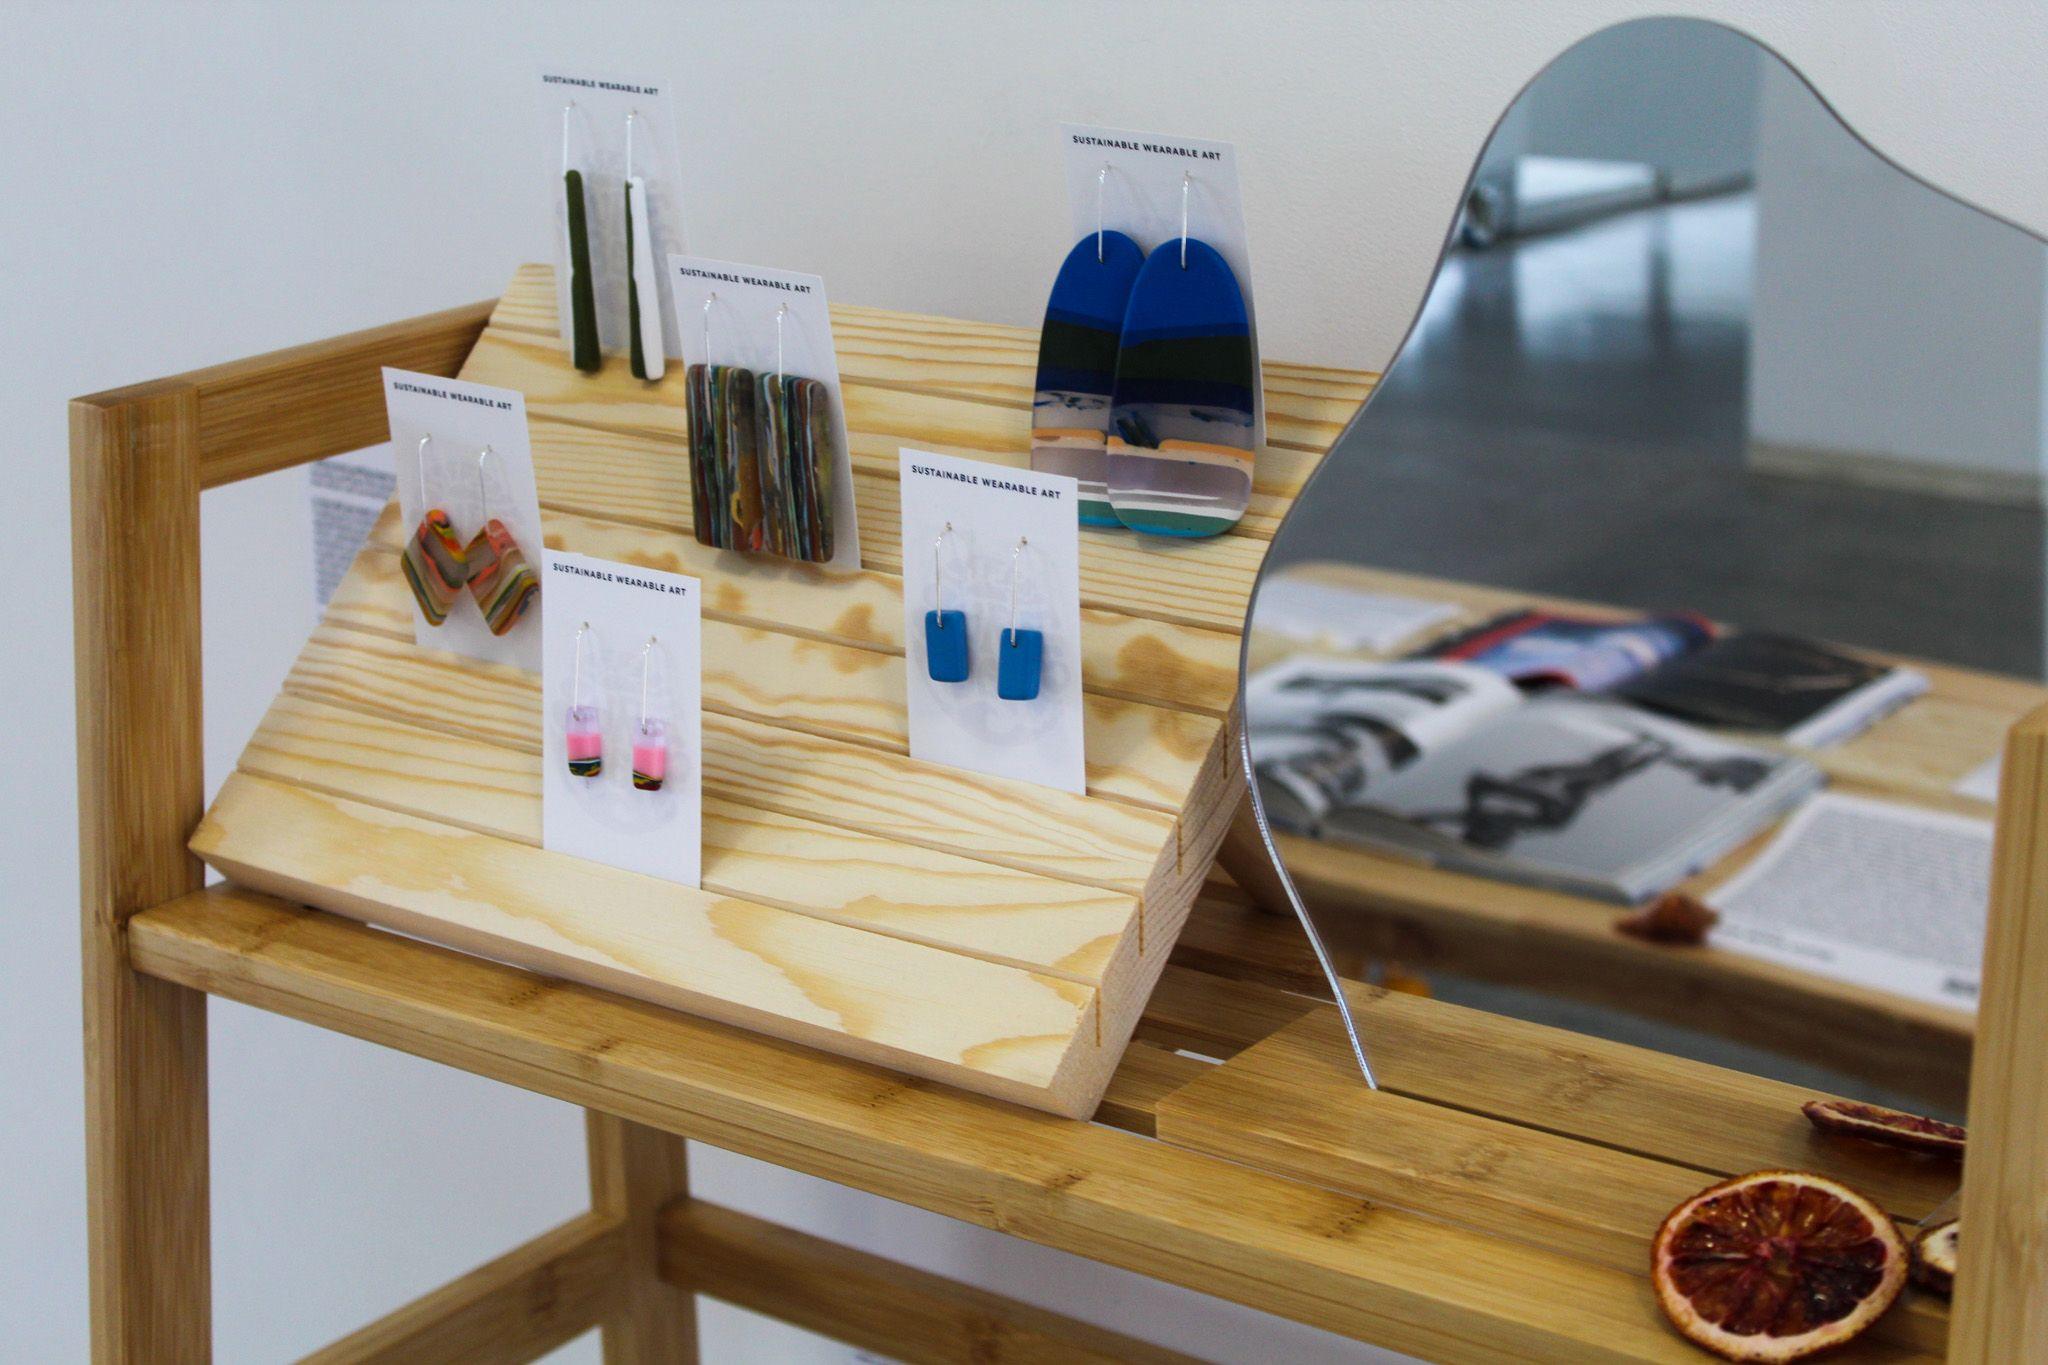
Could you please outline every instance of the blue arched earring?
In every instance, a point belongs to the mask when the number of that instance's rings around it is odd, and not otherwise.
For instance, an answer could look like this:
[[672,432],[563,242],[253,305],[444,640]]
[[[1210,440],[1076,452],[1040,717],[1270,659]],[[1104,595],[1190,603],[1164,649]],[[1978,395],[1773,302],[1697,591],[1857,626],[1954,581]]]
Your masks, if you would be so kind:
[[1108,496],[1104,457],[1119,339],[1131,292],[1143,261],[1143,252],[1129,236],[1102,228],[1102,184],[1110,169],[1106,163],[1098,177],[1098,228],[1075,245],[1064,260],[1052,287],[1042,328],[1033,411],[1032,469],[1077,478],[1079,517],[1084,525],[1117,526],[1119,522]]
[[998,695],[1001,700],[1030,701],[1039,695],[1043,652],[1042,631],[1018,629],[1018,580],[1021,556],[1029,541],[1021,537],[1013,552],[1010,600],[1010,623],[999,639]]
[[1235,526],[1247,507],[1252,485],[1257,375],[1244,296],[1229,265],[1214,248],[1187,235],[1188,176],[1183,177],[1182,237],[1156,250],[1139,271],[1122,326],[1105,459],[1109,499],[1120,522],[1139,531],[1182,537],[1212,536]]
[[933,559],[934,606],[924,616],[928,671],[931,680],[942,682],[963,682],[968,678],[969,662],[965,615],[961,610],[945,610],[943,603],[940,560],[946,537],[953,529],[948,521],[934,542]]

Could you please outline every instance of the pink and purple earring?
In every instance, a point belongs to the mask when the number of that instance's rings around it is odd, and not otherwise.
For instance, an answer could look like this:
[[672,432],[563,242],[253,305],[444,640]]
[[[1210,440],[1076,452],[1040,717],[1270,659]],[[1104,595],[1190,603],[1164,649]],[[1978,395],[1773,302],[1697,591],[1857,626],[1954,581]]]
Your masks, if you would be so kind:
[[422,516],[401,555],[402,571],[423,617],[430,626],[440,626],[469,579],[465,548],[457,538],[447,510],[430,504],[427,494],[426,453],[432,439],[430,434],[420,437],[416,459]]
[[603,741],[601,719],[597,707],[584,703],[581,696],[581,682],[583,639],[591,628],[587,620],[579,628],[576,638],[571,704],[566,713],[565,726],[567,765],[572,777],[595,778],[601,774]]
[[660,791],[665,779],[668,754],[665,721],[649,715],[648,688],[651,654],[657,643],[656,637],[650,635],[643,649],[642,689],[639,719],[636,727],[632,755],[632,782],[635,789],[645,791]]

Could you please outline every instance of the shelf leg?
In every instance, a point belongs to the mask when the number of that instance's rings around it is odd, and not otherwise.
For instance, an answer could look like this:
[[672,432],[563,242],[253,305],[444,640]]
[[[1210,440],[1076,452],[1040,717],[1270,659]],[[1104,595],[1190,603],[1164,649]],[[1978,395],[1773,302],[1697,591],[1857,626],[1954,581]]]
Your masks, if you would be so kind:
[[200,865],[185,846],[203,808],[197,402],[192,386],[169,382],[77,400],[71,410],[73,537],[91,1327],[94,1359],[104,1362],[199,1361],[209,1357],[211,1331],[205,996],[200,992],[136,974],[129,961],[126,932],[129,916],[204,885]]
[[587,1138],[594,1210],[623,1220],[627,1282],[621,1293],[622,1309],[601,1326],[606,1365],[693,1365],[698,1360],[694,1294],[669,1283],[661,1276],[661,1213],[672,1201],[688,1198],[686,1145],[684,1138],[593,1110],[587,1112]]

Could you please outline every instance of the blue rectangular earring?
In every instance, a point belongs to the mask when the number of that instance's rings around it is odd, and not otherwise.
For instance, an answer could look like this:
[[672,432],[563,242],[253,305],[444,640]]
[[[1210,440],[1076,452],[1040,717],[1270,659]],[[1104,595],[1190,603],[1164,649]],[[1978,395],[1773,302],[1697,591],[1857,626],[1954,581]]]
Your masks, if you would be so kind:
[[1019,564],[1028,541],[1021,537],[1013,553],[1010,626],[999,636],[998,697],[1005,700],[1024,701],[1035,699],[1039,695],[1043,649],[1043,634],[1037,630],[1020,630],[1017,625]]
[[965,682],[969,673],[969,658],[964,611],[944,609],[941,591],[940,560],[945,538],[953,530],[949,521],[935,540],[933,565],[934,609],[925,613],[924,624],[929,676],[935,682]]

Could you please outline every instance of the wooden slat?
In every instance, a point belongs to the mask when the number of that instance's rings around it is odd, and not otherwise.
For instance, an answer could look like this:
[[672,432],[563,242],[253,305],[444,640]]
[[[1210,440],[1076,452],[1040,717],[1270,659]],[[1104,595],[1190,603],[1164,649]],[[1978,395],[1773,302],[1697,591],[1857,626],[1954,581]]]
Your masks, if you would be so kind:
[[204,996],[131,971],[126,926],[133,913],[201,886],[202,870],[183,844],[204,803],[201,729],[198,397],[190,383],[77,399],[70,408],[74,617],[85,1076],[85,1129],[92,1342],[97,1361],[201,1360],[210,1348],[210,1299],[206,1017]]
[[486,1365],[535,1360],[594,1327],[615,1301],[622,1265],[623,1240],[618,1219],[588,1213],[539,1236],[305,1358],[304,1365]]
[[1148,1137],[1155,1135],[1155,1111],[1159,1101],[1207,1070],[1210,1064],[1140,1039],[1134,1039],[1127,1047],[1096,1112],[1093,1120]]
[[149,911],[130,926],[137,965],[166,978],[802,1170],[1404,1351],[1463,1360],[1690,1361],[1697,1357],[1660,1323],[1641,1278],[1590,1266],[1550,1250],[1515,1245],[1095,1125],[1077,1125],[813,1054],[578,985],[543,983],[522,972],[222,887]]
[[686,1142],[681,1137],[596,1110],[586,1111],[587,1145],[593,1208],[599,1215],[618,1219],[622,1253],[616,1269],[616,1301],[603,1321],[602,1340],[605,1365],[694,1365],[698,1357],[694,1295],[664,1277],[663,1211],[671,1205],[689,1201]]
[[1976,1364],[2048,1357],[2048,1056],[2044,1056],[2048,1005],[2048,709],[2029,716],[2011,735],[2003,762],[1981,1015],[1982,1026],[1969,1104],[1970,1152],[1962,1194],[1954,1360]]
[[664,1221],[664,1253],[676,1283],[907,1365],[1012,1365],[1131,1362],[1135,1365],[1192,1365],[1192,1358],[1000,1295],[725,1208],[692,1200],[669,1209]]

